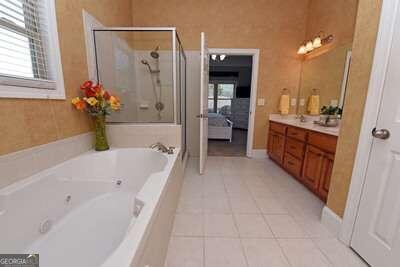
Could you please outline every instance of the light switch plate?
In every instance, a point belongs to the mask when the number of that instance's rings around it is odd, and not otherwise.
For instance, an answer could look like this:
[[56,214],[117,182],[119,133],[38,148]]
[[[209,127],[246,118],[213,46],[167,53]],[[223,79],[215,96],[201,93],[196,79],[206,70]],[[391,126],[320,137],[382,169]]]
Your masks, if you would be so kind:
[[296,98],[292,98],[291,101],[291,106],[296,106],[297,104],[297,99]]
[[264,106],[265,104],[265,99],[263,98],[258,98],[257,103],[258,106]]
[[302,106],[306,105],[305,104],[305,99],[303,98],[302,97],[299,101],[299,105]]

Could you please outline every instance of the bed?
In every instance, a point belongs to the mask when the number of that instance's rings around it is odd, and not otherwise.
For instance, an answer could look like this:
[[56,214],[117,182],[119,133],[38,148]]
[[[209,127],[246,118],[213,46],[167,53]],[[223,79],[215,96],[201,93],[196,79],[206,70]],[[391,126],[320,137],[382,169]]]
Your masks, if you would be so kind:
[[232,141],[232,133],[233,123],[223,115],[221,114],[213,113],[209,113],[208,116],[208,138],[211,139],[220,139]]

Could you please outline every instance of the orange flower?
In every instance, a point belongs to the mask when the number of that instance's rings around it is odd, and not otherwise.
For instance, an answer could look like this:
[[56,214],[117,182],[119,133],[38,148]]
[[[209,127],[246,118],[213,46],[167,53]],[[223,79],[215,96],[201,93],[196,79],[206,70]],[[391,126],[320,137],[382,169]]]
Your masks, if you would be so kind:
[[84,110],[86,107],[86,103],[78,97],[76,97],[72,99],[71,102],[75,107],[78,110]]
[[80,101],[76,104],[75,105],[76,109],[81,111],[85,109],[86,107],[86,103],[84,101]]

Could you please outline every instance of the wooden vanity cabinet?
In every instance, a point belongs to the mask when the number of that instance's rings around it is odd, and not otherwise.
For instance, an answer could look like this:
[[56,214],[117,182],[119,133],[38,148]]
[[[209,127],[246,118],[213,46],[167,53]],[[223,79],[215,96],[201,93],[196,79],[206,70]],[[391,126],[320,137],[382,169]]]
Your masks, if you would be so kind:
[[272,159],[276,162],[281,165],[283,164],[284,154],[285,149],[286,129],[287,127],[283,125],[275,123],[271,123],[269,132],[268,137],[268,145],[267,150],[270,157]]
[[337,141],[337,137],[330,135],[309,130],[302,129],[297,127],[271,122],[270,125],[268,144],[268,153],[271,158],[302,183],[324,201],[326,201],[329,191],[330,180],[331,178]]
[[317,148],[310,145],[307,145],[303,167],[303,172],[302,179],[305,185],[311,190],[316,193],[318,192],[319,183],[320,181],[321,173],[323,162],[324,152]]
[[320,182],[319,184],[318,193],[321,199],[322,199],[326,202],[329,191],[329,189],[331,178],[333,167],[334,159],[335,155],[331,153],[325,153],[324,156],[322,165]]

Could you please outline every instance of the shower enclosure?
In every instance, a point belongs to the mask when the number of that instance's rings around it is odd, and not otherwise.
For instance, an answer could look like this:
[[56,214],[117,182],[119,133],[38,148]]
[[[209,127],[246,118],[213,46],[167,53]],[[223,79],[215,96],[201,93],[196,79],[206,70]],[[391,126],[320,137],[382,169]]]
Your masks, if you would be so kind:
[[186,56],[175,28],[171,27],[150,28],[145,27],[102,28],[93,30],[98,81],[111,91],[120,97],[123,104],[122,110],[109,116],[108,123],[169,123],[182,125],[182,147],[186,147]]

